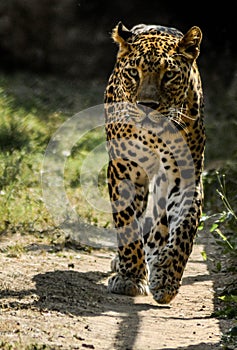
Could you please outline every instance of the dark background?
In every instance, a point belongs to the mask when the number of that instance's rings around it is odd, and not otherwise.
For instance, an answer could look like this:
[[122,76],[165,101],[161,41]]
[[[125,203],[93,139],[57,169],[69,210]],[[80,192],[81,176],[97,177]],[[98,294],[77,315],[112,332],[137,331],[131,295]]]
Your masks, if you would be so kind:
[[[39,71],[73,75],[77,75],[79,79],[104,78],[112,67],[116,48],[111,42],[110,35],[112,28],[121,20],[129,28],[138,23],[159,24],[176,27],[184,32],[194,25],[200,26],[203,32],[202,56],[200,60],[203,65],[213,69],[213,62],[217,67],[219,61],[228,60],[228,57],[236,55],[236,12],[234,8],[222,5],[223,3],[207,6],[207,3],[195,2],[191,7],[190,3],[177,2],[155,1],[139,0],[135,1],[79,0],[1,0],[0,7],[0,48],[1,66],[10,70],[21,68],[33,69]],[[220,74],[224,76],[228,83],[232,71],[222,67]]]
[[8,74],[21,70],[30,71],[42,75],[51,74],[76,81],[88,82],[87,86],[97,83],[102,92],[103,91],[114,64],[117,47],[111,40],[111,31],[120,20],[129,28],[138,23],[157,24],[175,27],[185,32],[194,25],[200,26],[203,32],[203,41],[201,47],[201,54],[197,61],[202,75],[207,118],[206,122],[211,146],[211,151],[206,153],[208,158],[225,158],[231,156],[235,148],[237,129],[236,124],[237,102],[237,67],[236,60],[237,56],[236,41],[236,9],[227,2],[178,2],[139,0],[135,1],[105,0],[0,0],[0,56],[1,70]]

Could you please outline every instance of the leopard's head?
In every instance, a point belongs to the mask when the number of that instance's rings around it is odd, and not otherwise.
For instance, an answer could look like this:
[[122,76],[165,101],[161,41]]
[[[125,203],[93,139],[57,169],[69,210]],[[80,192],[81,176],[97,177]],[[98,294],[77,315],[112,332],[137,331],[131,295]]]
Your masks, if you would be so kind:
[[153,26],[139,25],[129,30],[120,22],[113,30],[112,37],[119,46],[116,65],[110,79],[106,92],[106,102],[125,102],[132,106],[130,113],[137,117],[146,114],[148,110],[151,117],[158,114],[165,116],[176,110],[186,110],[188,107],[195,115],[194,106],[199,107],[199,94],[197,90],[201,90],[199,75],[197,70],[196,61],[199,54],[202,33],[199,27],[193,27],[184,35],[176,29],[158,26]]

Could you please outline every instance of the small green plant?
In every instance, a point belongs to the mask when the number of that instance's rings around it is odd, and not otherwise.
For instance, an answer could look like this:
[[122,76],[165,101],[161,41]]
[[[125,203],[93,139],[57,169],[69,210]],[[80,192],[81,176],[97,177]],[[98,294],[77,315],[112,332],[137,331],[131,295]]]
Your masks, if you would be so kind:
[[228,199],[227,194],[226,182],[226,178],[225,174],[220,175],[220,174],[218,171],[216,172],[217,176],[218,182],[220,186],[220,190],[218,189],[216,190],[222,201],[226,209],[228,214],[232,215],[233,217],[236,221],[237,223],[237,216],[234,211]]
[[[229,196],[227,181],[226,183],[226,175],[216,171],[216,183],[218,187],[216,190],[217,196],[221,203],[222,207],[219,213],[211,213],[203,215],[200,226],[201,229],[208,227],[209,232],[213,234],[217,243],[223,248],[223,254],[229,257],[228,262],[228,267],[225,266],[229,272],[236,272],[237,242],[237,216],[235,210],[232,205],[229,198],[234,198],[235,194],[233,190]],[[213,313],[213,317],[225,318],[229,318],[233,319],[237,317],[237,290],[234,282],[229,285],[224,287],[223,294],[217,297],[223,303],[219,309]],[[231,344],[234,338],[236,342],[236,336],[230,333],[223,336],[223,344]],[[220,272],[222,269],[222,261],[216,261],[215,272]],[[208,259],[206,252],[202,252],[203,259],[206,260]],[[210,181],[213,182],[213,176]]]
[[226,350],[236,350],[237,338],[237,326],[233,326],[235,327],[230,328],[227,333],[225,333],[222,337],[221,345],[221,349]]
[[215,190],[222,203],[224,208],[221,212],[217,213],[203,214],[202,218],[200,223],[199,230],[203,230],[205,222],[208,227],[209,231],[213,234],[219,244],[223,246],[228,252],[232,254],[237,252],[236,241],[236,236],[235,231],[230,236],[231,238],[227,237],[227,234],[223,232],[224,230],[228,232],[229,226],[235,230],[237,228],[237,216],[228,198],[226,180],[225,174],[221,175],[218,171],[216,174],[217,182],[220,187]]

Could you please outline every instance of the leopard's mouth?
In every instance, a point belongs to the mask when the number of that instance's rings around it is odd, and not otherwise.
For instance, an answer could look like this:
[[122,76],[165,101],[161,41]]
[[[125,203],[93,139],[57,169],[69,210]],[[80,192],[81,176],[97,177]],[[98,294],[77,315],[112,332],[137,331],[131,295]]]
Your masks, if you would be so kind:
[[148,113],[140,114],[138,118],[136,119],[142,124],[155,124],[160,123],[163,118],[164,120],[164,114],[159,112],[160,111],[154,110],[149,110],[149,112]]
[[173,134],[185,129],[186,128],[186,124],[178,119],[173,117],[170,113],[166,114],[166,115],[157,111],[152,111],[151,113],[132,117],[133,123],[139,128],[143,129],[150,130],[163,133],[163,132],[167,131],[171,134]]
[[[140,105],[137,103],[125,103],[121,104],[119,103],[117,107],[116,103],[112,112],[110,112],[110,119],[119,120],[122,122],[131,123],[137,126],[145,127],[149,129],[150,128],[157,128],[162,127],[165,122],[171,121],[170,118],[174,114],[168,107],[168,109],[163,106],[161,106],[157,103],[151,103],[144,105]],[[111,117],[111,116],[115,115],[112,119]],[[158,109],[153,109],[156,107]],[[174,108],[171,109],[174,110]]]

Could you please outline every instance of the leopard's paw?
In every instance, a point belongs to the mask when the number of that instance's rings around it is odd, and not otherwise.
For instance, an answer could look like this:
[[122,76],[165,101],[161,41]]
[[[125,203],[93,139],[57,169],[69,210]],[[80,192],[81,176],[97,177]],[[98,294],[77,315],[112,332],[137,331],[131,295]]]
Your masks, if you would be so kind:
[[147,295],[149,294],[149,290],[148,285],[146,280],[137,279],[133,279],[123,276],[119,274],[116,274],[109,279],[108,284],[108,291],[112,293],[125,295],[132,296],[143,295]]
[[158,268],[157,266],[153,266],[153,270],[151,271],[149,288],[156,302],[162,304],[167,304],[171,302],[174,297],[178,294],[180,286],[180,278],[176,278],[175,279],[173,270],[162,268]]
[[175,297],[178,293],[179,289],[179,285],[177,286],[171,286],[167,285],[160,288],[152,288],[150,285],[150,290],[152,294],[155,301],[160,304],[169,304]]

